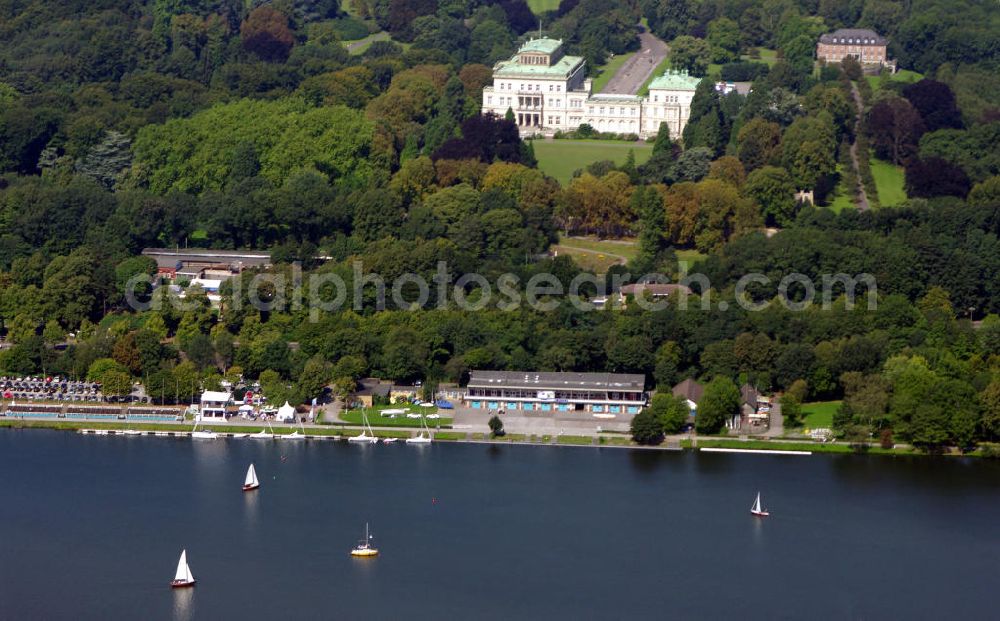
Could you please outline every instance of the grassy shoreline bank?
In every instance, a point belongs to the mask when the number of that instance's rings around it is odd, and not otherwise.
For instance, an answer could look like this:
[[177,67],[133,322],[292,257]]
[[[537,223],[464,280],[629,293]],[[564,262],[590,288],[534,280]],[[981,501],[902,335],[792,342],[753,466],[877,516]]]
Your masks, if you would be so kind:
[[[438,431],[433,434],[435,441],[457,443],[535,446],[573,446],[597,448],[611,448],[675,452],[708,448],[720,448],[751,451],[808,451],[814,453],[896,456],[957,457],[988,457],[983,447],[969,453],[952,452],[932,453],[908,447],[885,449],[875,445],[859,447],[844,443],[827,443],[787,440],[746,440],[711,437],[698,437],[694,443],[688,437],[673,445],[644,446],[633,443],[625,436],[544,436],[514,434],[491,439],[487,434],[451,431]],[[78,431],[82,429],[113,430],[139,429],[149,431],[190,432],[188,424],[150,423],[134,424],[107,422],[91,422],[0,419],[0,429],[48,429],[60,431]],[[306,435],[347,438],[361,433],[362,429],[341,424],[336,426],[311,427],[306,429]],[[254,426],[210,425],[205,427],[222,434],[233,433],[256,433],[267,428]],[[375,436],[386,438],[406,438],[412,436],[406,430],[375,430]],[[289,427],[285,434],[283,429],[272,430],[278,435],[284,435],[298,429]]]

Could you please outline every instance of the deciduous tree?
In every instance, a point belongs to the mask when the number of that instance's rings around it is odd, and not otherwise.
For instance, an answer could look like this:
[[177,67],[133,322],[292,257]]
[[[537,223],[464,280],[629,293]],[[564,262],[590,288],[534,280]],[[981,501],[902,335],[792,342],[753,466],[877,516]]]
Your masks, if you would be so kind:
[[725,377],[720,376],[715,378],[706,385],[701,399],[698,404],[696,419],[696,428],[699,433],[711,434],[719,432],[728,420],[739,413],[740,401],[740,391],[731,380]]
[[240,33],[244,48],[266,61],[277,62],[282,62],[287,59],[294,42],[294,36],[288,25],[288,18],[282,13],[269,6],[260,6],[252,11],[240,28]]

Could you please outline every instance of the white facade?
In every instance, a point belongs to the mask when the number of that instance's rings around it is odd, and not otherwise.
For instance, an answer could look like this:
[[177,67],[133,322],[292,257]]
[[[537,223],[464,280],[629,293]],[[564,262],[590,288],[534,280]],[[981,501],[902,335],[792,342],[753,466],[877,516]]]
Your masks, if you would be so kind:
[[209,420],[225,420],[226,410],[227,406],[232,402],[232,394],[228,392],[212,391],[204,391],[201,396],[200,401],[200,420],[204,421]]
[[601,132],[636,134],[643,138],[656,135],[662,123],[668,123],[672,137],[679,137],[690,114],[690,104],[699,80],[684,73],[667,72],[651,81],[648,96],[608,94],[592,94],[591,80],[585,77],[585,63],[583,58],[563,55],[562,41],[548,39],[529,40],[509,61],[497,62],[493,72],[494,84],[483,89],[482,112],[503,116],[511,110],[522,134],[575,130],[584,123]]

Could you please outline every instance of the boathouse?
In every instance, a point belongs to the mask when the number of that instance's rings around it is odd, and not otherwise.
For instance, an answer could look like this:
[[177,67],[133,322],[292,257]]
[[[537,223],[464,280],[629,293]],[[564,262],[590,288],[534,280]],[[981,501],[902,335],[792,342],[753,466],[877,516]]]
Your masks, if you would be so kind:
[[200,420],[205,421],[224,421],[226,418],[227,407],[232,403],[232,393],[217,391],[204,391],[201,396],[200,401]]
[[638,414],[647,404],[647,394],[644,389],[645,376],[638,374],[501,371],[473,370],[470,374],[470,378],[464,398],[467,408],[488,410],[552,412],[584,412],[603,415],[628,414]]

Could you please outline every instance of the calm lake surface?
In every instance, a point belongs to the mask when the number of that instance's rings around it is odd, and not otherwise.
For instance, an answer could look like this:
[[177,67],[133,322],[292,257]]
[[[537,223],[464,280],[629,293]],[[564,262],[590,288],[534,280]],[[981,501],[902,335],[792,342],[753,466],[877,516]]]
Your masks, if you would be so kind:
[[[196,441],[166,438],[98,437],[43,430],[1,430],[0,435],[0,619],[312,619],[621,618],[638,614],[659,618],[952,618],[993,616],[1000,583],[1000,463],[982,461],[843,456],[784,456],[650,453],[613,449],[460,445],[351,445],[335,442]],[[177,592],[168,588],[181,549],[185,547],[198,586]],[[362,533],[368,520],[382,555],[369,561],[347,554]],[[249,462],[255,462],[262,489],[246,495],[240,489]],[[758,488],[773,516],[761,521],[747,511]]]

